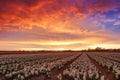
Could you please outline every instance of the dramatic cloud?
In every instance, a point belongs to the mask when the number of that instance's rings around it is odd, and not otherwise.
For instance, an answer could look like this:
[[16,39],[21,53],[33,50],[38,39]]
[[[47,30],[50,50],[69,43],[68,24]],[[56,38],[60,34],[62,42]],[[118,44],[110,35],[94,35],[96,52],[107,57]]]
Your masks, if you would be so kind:
[[120,27],[120,21],[117,21],[113,24],[115,25],[119,25]]
[[[118,36],[120,29],[119,24],[120,6],[120,0],[1,0],[0,3],[0,43],[2,43],[2,45],[0,45],[1,50],[6,50],[5,46],[12,46],[12,50],[23,49],[50,49],[54,49],[57,47],[57,49],[81,49],[90,47],[88,46],[103,44],[108,43],[105,45],[110,44],[120,44]],[[24,43],[24,41],[29,41],[31,42],[23,45],[22,42]],[[48,42],[52,40],[52,47],[50,43],[48,43],[46,46],[46,42]],[[62,43],[71,43],[63,46]],[[15,40],[15,44],[11,43],[12,42],[14,42]],[[57,42],[59,45],[56,46]],[[56,44],[53,43],[55,42]],[[28,47],[23,47],[26,46]]]

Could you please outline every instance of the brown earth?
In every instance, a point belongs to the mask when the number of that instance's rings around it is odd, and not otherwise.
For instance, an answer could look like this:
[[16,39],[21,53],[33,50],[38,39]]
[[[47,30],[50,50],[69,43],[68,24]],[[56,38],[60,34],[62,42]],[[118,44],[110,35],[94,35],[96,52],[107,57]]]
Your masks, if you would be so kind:
[[100,66],[98,62],[96,61],[91,57],[87,54],[87,55],[91,61],[97,68],[108,80],[117,80],[113,77],[115,76],[111,73],[107,71],[109,70],[107,70],[101,66]]

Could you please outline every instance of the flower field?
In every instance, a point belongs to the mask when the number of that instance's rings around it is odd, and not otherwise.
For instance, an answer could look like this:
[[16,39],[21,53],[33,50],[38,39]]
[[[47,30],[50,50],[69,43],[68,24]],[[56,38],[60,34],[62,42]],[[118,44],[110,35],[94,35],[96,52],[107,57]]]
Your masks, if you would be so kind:
[[115,53],[113,52],[64,52],[56,53],[58,52],[53,52],[53,53],[35,54],[10,54],[0,55],[0,80],[120,80],[120,53],[116,52]]

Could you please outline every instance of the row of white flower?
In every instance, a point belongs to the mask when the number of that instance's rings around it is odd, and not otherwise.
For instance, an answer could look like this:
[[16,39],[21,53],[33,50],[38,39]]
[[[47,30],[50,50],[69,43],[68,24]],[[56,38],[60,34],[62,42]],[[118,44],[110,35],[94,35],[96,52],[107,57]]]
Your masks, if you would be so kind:
[[[64,66],[64,64],[73,59],[80,54],[74,54],[74,56],[71,52],[71,54],[59,54],[55,53],[57,54],[42,55],[44,54],[40,55],[42,54],[38,55],[39,54],[35,55],[12,55],[6,56],[4,55],[0,57],[0,61],[4,60],[3,61],[2,63],[1,61],[0,70],[0,75],[1,75],[5,76],[5,80],[24,80],[38,75],[43,74],[47,76],[48,77],[50,77],[50,73],[52,70],[52,69],[56,68],[60,68]],[[7,65],[6,63],[7,61]]]
[[32,60],[33,61],[38,60],[42,60],[46,59],[47,60],[48,59],[49,61],[49,57],[51,59],[52,58],[56,58],[56,59],[60,57],[58,56],[62,56],[59,58],[66,56],[73,55],[71,54],[64,54],[66,55],[58,54],[60,55],[53,53],[55,54],[21,54],[7,55],[0,55],[0,65],[12,64],[13,63],[27,62],[28,62]]
[[[99,53],[95,53],[89,54],[89,55],[98,62],[100,63],[98,64],[102,66],[110,72],[113,73],[116,79],[120,79],[120,62],[117,62],[120,61],[120,53],[103,53],[99,52],[101,53],[97,52]],[[114,61],[117,60],[118,60],[118,61]]]
[[93,65],[86,54],[82,54],[79,58],[70,65],[68,69],[67,67],[67,69],[63,71],[63,73],[58,75],[57,78],[60,80],[64,79],[65,78],[69,80],[69,79],[72,80],[105,80],[104,74],[103,76],[101,73],[102,72],[99,72],[97,68]]

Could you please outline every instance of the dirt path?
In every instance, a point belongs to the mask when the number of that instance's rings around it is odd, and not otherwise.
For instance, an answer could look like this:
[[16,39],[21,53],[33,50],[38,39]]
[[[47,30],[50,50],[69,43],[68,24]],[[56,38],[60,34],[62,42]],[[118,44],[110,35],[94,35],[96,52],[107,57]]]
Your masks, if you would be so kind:
[[83,54],[81,54],[79,55],[75,58],[65,64],[64,67],[60,68],[61,69],[56,68],[51,71],[51,77],[49,79],[44,75],[40,75],[36,77],[34,77],[28,80],[56,80],[56,76],[61,73],[67,68],[68,68],[70,64],[74,62],[77,58],[78,58]]
[[0,76],[0,80],[5,80],[3,76]]
[[91,61],[98,69],[108,80],[116,80],[113,75],[113,74],[109,72],[101,66],[100,66],[98,62],[93,59],[87,54],[87,55]]
[[65,66],[60,69],[54,69],[51,74],[51,80],[55,80],[56,76],[57,75],[61,73],[66,69],[68,68],[70,64],[74,62],[77,58],[78,58],[83,54],[80,54],[80,55],[68,62],[64,65]]
[[48,79],[47,78],[46,76],[41,74],[41,75],[28,79],[29,80],[50,80]]

